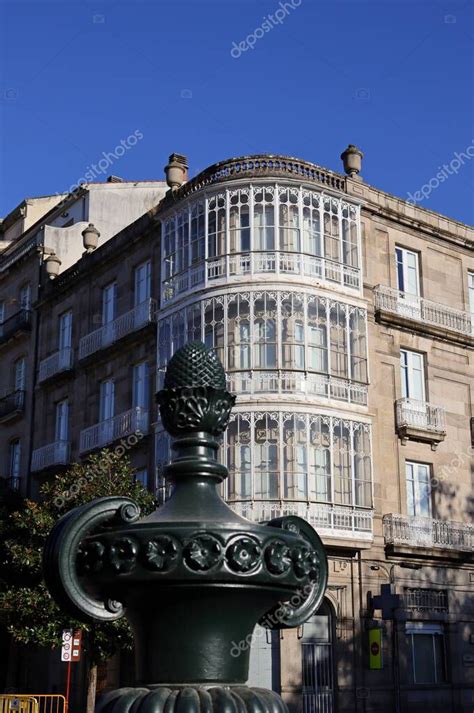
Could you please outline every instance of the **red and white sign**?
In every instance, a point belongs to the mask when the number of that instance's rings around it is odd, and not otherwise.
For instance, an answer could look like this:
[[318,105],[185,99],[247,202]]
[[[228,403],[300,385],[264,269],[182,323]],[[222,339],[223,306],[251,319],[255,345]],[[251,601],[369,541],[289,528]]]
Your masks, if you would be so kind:
[[76,662],[80,661],[81,655],[81,651],[82,631],[80,630],[73,631],[72,629],[63,630],[62,637],[61,661],[66,662]]

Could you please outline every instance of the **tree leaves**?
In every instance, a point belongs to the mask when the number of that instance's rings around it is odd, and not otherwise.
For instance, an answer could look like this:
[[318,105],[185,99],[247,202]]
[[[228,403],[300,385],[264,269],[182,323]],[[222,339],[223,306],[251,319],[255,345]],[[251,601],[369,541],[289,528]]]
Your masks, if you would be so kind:
[[26,498],[18,509],[11,510],[5,502],[0,507],[0,621],[18,643],[42,647],[60,647],[63,628],[81,628],[85,634],[84,644],[92,665],[107,661],[116,651],[132,648],[132,636],[128,623],[123,619],[116,622],[87,625],[73,621],[62,613],[51,598],[42,578],[42,551],[49,533],[57,520],[69,510],[99,497],[110,496],[122,496],[129,497],[136,501],[144,516],[153,511],[155,503],[152,495],[138,482],[134,482],[133,471],[128,457],[105,449],[99,453],[92,455],[86,462],[73,464],[66,472],[57,475],[41,486],[39,503]]

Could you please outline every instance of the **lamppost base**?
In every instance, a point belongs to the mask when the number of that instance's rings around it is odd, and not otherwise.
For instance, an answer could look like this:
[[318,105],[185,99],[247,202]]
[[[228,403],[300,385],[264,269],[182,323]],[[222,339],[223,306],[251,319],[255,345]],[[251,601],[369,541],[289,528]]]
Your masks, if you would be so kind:
[[263,688],[252,688],[245,686],[184,686],[172,687],[159,686],[151,688],[122,688],[104,694],[98,701],[94,713],[282,713],[288,713],[287,706],[277,693]]

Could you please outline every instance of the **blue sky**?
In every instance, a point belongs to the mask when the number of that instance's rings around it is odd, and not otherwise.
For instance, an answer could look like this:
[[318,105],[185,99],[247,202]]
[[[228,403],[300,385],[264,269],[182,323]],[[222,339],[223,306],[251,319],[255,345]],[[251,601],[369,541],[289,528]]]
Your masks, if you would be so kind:
[[[474,157],[451,162],[474,143],[474,3],[470,0],[375,0],[291,0],[280,23],[276,17],[279,0],[54,0],[50,1],[0,0],[2,74],[0,80],[1,141],[0,152],[0,216],[14,208],[24,197],[67,191],[88,169],[136,131],[144,136],[100,176],[99,181],[112,173],[131,180],[161,179],[168,155],[174,151],[188,155],[192,174],[215,162],[232,156],[268,152],[296,156],[341,171],[340,152],[351,142],[364,150],[363,176],[369,183],[404,198],[419,191],[446,164],[457,168],[419,204],[469,223],[474,223]],[[264,35],[256,39],[254,49],[230,52],[249,36]]]

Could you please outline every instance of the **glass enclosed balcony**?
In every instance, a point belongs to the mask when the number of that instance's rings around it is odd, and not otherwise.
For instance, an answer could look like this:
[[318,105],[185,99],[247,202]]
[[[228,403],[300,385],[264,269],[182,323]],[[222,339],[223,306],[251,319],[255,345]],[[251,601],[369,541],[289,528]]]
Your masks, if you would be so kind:
[[367,405],[367,339],[366,310],[308,292],[280,291],[252,291],[220,295],[197,301],[160,319],[158,325],[159,385],[165,366],[174,352],[187,341],[199,339],[215,349],[228,374],[230,389],[240,395],[279,394],[294,394],[307,399],[330,399],[363,406]]
[[[250,411],[233,413],[223,440],[222,456],[230,474],[224,485],[223,494],[231,507],[244,516],[258,520],[292,514],[302,516],[327,534],[340,538],[357,536],[361,539],[370,539],[372,535],[372,488],[371,429],[368,423],[309,413],[293,413],[276,411]],[[169,436],[159,429],[156,435],[156,458],[160,474],[169,458]],[[158,486],[166,489],[166,484],[160,479]]]
[[344,200],[299,187],[265,184],[228,189],[187,204],[162,221],[162,304],[171,303],[186,293],[210,284],[217,284],[248,276],[283,275],[288,278],[297,277],[358,292],[361,288],[359,207]]

